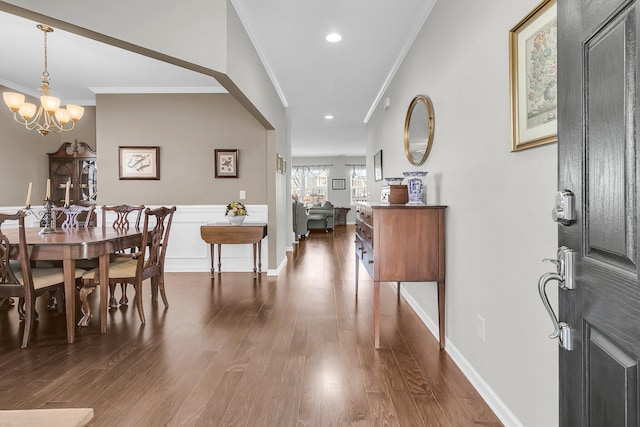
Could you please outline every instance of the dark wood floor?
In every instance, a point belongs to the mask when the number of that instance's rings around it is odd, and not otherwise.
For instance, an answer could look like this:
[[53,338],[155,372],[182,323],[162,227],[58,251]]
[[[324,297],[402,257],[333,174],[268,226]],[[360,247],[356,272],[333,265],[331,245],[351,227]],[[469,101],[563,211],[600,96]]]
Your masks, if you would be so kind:
[[97,318],[89,328],[79,329],[75,344],[65,344],[64,315],[47,312],[42,300],[38,306],[40,317],[29,349],[19,349],[21,331],[15,308],[0,313],[0,409],[91,407],[96,411],[91,426],[346,426],[440,426],[501,425],[498,420],[425,327],[391,285],[382,285],[382,349],[373,349],[372,282],[362,268],[359,299],[354,296],[353,226],[337,226],[335,233],[313,232],[289,256],[287,268],[277,279],[263,276],[255,281],[250,273],[224,273],[212,279],[208,273],[166,273],[169,309],[151,303],[147,287],[145,296],[146,326],[141,326],[133,307],[113,308],[108,315],[109,332],[101,336]]

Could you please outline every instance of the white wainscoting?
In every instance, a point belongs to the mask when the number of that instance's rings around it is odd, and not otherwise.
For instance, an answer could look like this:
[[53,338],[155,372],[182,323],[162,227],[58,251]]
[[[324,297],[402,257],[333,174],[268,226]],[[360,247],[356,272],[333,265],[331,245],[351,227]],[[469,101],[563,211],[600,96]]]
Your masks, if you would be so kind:
[[[205,272],[211,270],[210,245],[205,243],[200,237],[200,226],[217,222],[228,222],[224,214],[226,205],[182,205],[177,207],[173,219],[165,263],[165,272]],[[252,245],[222,245],[222,272],[253,272],[253,252]],[[246,205],[249,215],[245,221],[267,223],[268,217],[268,205]],[[268,272],[268,241],[266,237],[262,243],[262,272]],[[31,214],[26,221],[26,226],[39,226],[39,220]],[[1,212],[15,212],[24,207],[0,207]],[[99,206],[96,210],[98,217],[98,224],[101,224],[101,211]],[[115,215],[107,215],[107,225],[111,224]],[[43,206],[33,206],[34,211],[42,210]],[[158,206],[147,206],[153,209]],[[217,255],[216,257],[216,272],[217,270]]]

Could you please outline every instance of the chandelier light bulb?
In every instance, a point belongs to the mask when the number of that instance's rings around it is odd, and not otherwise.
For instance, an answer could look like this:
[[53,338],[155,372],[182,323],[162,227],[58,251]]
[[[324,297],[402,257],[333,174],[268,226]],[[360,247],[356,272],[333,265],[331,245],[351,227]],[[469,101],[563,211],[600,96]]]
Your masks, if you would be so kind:
[[60,108],[55,112],[55,116],[56,118],[60,123],[60,124],[64,125],[69,122],[71,118],[69,113],[66,109],[62,108]]
[[55,114],[55,113],[60,107],[60,99],[56,97],[50,96],[41,96],[40,99],[42,106],[47,113],[51,114]]
[[18,113],[23,119],[27,120],[31,118],[35,115],[36,111],[36,105],[31,103],[25,103],[19,108]]
[[82,118],[84,112],[84,108],[80,106],[72,104],[68,104],[66,108],[69,114],[71,119],[75,122],[76,122]]
[[3,98],[5,103],[15,114],[25,102],[25,97],[23,94],[12,92],[3,92]]

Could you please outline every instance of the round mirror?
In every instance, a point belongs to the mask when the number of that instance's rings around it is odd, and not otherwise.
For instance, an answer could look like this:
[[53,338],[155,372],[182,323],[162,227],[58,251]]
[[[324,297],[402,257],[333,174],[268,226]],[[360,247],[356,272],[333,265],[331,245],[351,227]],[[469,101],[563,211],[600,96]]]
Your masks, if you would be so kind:
[[404,144],[406,156],[411,164],[418,166],[423,164],[426,160],[432,147],[434,131],[434,115],[432,103],[425,95],[418,95],[412,100],[407,112],[404,129]]

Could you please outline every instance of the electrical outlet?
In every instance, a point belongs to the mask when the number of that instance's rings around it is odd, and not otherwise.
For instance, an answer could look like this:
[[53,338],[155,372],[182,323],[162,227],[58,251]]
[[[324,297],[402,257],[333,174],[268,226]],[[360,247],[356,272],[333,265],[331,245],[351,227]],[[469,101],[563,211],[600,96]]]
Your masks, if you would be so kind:
[[242,200],[246,199],[246,191],[244,190],[240,190],[239,195],[240,200]]
[[483,342],[485,342],[485,319],[479,315],[477,315],[477,337]]

